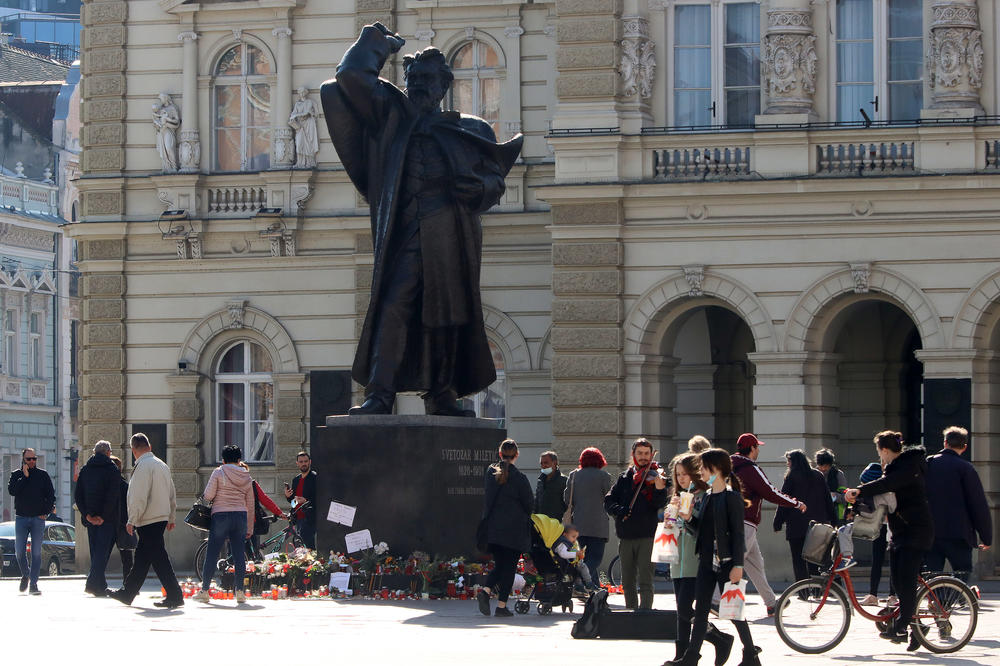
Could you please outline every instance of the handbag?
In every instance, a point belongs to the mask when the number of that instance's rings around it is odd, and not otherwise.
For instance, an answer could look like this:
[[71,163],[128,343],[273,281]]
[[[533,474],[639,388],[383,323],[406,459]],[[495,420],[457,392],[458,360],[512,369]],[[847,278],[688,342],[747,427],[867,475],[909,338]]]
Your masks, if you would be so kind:
[[562,521],[563,525],[567,525],[572,524],[573,512],[573,495],[575,484],[574,479],[571,475],[570,480],[570,487],[569,500],[567,504],[567,507],[562,517]]
[[830,559],[830,545],[837,531],[832,526],[822,523],[811,521],[803,546],[801,554],[802,559],[813,564],[822,565]]
[[138,542],[138,536],[134,530],[132,535],[129,535],[124,524],[118,524],[116,532],[116,547],[120,550],[133,550],[137,548]]
[[211,503],[206,501],[200,494],[184,519],[184,522],[193,528],[204,531],[209,531],[211,524]]
[[857,512],[853,520],[853,537],[860,539],[871,541],[878,539],[880,535],[882,526],[887,515],[888,507],[880,503],[872,512]]

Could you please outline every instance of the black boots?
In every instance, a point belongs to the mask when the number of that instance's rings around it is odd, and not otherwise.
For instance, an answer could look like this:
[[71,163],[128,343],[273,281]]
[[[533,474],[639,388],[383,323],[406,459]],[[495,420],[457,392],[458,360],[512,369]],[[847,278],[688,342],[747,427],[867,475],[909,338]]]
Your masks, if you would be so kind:
[[700,654],[691,654],[690,651],[686,651],[683,657],[665,662],[664,662],[663,666],[698,666],[700,658]]
[[721,631],[714,625],[709,622],[709,627],[704,640],[714,646],[716,655],[715,662],[715,666],[723,666],[729,658],[734,641],[734,637]]
[[761,666],[758,656],[762,650],[756,646],[752,648],[743,648],[743,658],[739,665],[740,666]]

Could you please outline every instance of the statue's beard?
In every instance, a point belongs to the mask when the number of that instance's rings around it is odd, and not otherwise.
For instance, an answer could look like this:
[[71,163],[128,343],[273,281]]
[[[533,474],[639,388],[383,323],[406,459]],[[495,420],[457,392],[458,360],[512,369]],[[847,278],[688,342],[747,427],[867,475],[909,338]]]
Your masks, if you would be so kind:
[[409,99],[421,113],[429,113],[439,109],[442,99],[436,97],[426,90],[420,89],[407,89],[406,92]]

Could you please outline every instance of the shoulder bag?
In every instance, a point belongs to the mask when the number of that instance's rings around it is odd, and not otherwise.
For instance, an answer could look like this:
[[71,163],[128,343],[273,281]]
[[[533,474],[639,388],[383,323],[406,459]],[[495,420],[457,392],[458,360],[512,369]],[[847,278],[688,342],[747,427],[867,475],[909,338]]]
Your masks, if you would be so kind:
[[200,494],[184,519],[184,522],[193,528],[204,531],[209,531],[211,524],[211,502],[207,502]]

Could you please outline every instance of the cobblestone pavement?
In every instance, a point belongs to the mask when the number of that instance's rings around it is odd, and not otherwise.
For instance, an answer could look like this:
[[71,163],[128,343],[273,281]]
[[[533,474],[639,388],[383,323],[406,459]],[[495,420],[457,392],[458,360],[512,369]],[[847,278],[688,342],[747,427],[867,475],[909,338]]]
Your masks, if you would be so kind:
[[[137,664],[206,665],[214,666],[292,663],[315,664],[385,664],[451,666],[508,664],[656,666],[673,656],[673,644],[665,641],[572,640],[569,632],[574,617],[557,612],[543,617],[534,612],[505,620],[479,615],[474,601],[395,602],[310,600],[252,601],[238,608],[233,600],[199,605],[188,600],[183,610],[163,611],[151,605],[159,596],[158,585],[148,584],[130,609],[113,600],[91,598],[83,593],[83,579],[42,579],[42,597],[19,596],[16,580],[6,579],[0,582],[0,611],[4,664],[65,664],[82,663],[128,664],[132,654]],[[818,657],[795,653],[783,644],[755,595],[748,610],[755,641],[764,648],[761,657],[763,666],[812,663],[821,664],[937,665],[952,666],[1000,665],[1000,593],[984,594],[976,638],[963,650],[953,655],[934,655],[923,650],[913,653],[878,638],[872,624],[854,615],[848,637],[835,649]],[[673,602],[672,594],[657,594],[656,608],[669,608]],[[712,665],[712,650],[706,648],[701,664]],[[739,652],[735,649],[728,665],[738,664]],[[612,598],[612,605],[621,605],[621,598]]]

